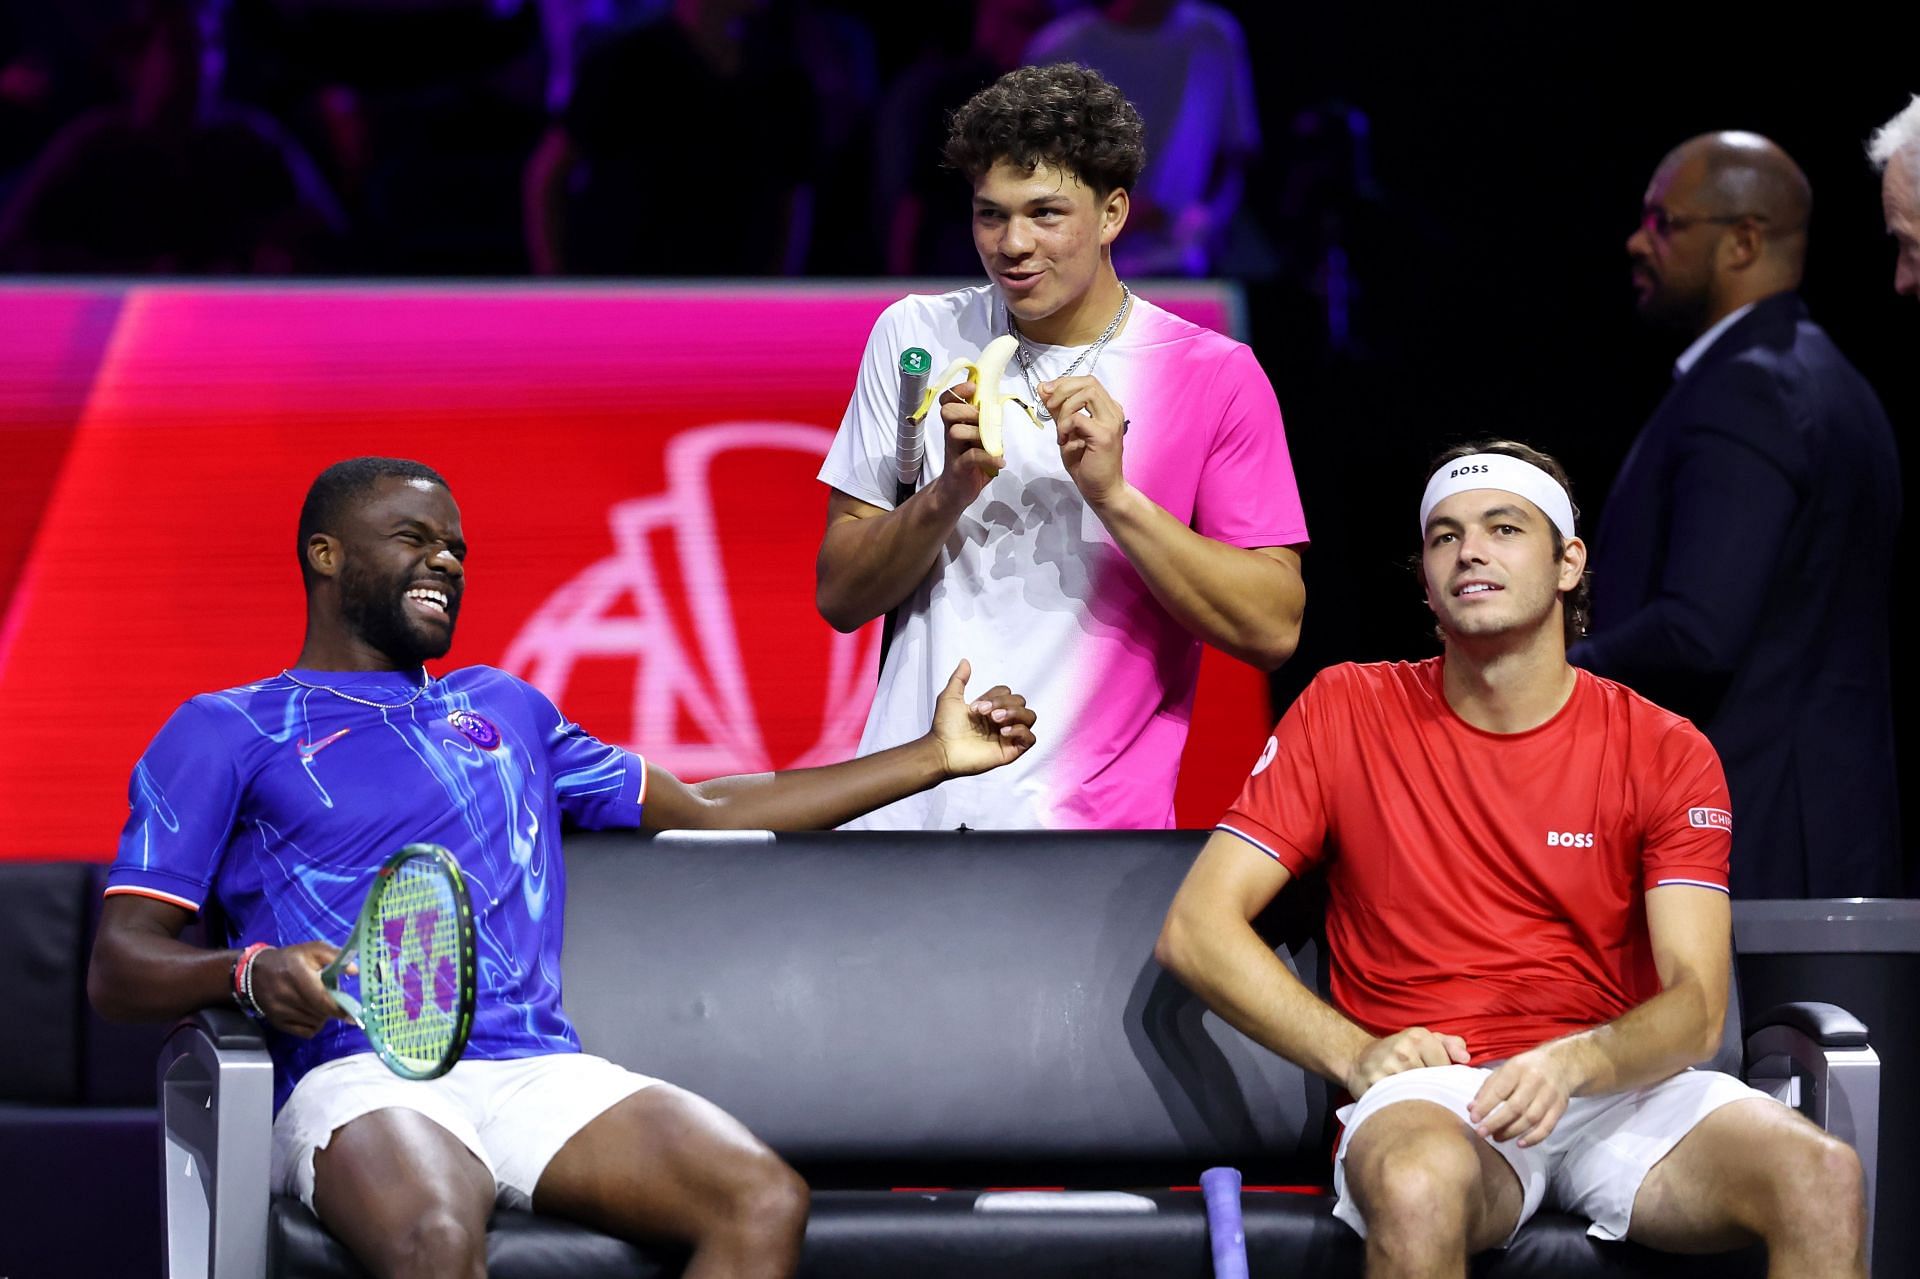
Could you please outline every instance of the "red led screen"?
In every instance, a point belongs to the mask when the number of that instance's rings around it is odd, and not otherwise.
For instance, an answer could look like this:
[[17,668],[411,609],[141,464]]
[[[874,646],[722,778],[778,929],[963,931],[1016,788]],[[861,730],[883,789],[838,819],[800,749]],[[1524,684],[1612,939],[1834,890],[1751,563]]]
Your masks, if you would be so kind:
[[[273,673],[295,660],[303,626],[294,529],[304,488],[328,462],[365,452],[420,458],[449,477],[470,543],[468,592],[450,665],[495,663],[535,681],[586,727],[690,778],[830,761],[853,753],[871,692],[879,628],[838,637],[813,610],[813,565],[827,497],[813,475],[844,407],[870,325],[899,289],[878,283],[843,286],[547,288],[513,287],[9,287],[0,291],[0,858],[112,857],[132,762],[174,706],[189,695]],[[1210,651],[1178,800],[1183,825],[1209,825],[1223,812],[1271,725],[1263,676]],[[1154,289],[1155,300],[1200,323],[1229,328],[1234,299],[1219,288]],[[974,654],[975,670],[990,675],[991,654]]]

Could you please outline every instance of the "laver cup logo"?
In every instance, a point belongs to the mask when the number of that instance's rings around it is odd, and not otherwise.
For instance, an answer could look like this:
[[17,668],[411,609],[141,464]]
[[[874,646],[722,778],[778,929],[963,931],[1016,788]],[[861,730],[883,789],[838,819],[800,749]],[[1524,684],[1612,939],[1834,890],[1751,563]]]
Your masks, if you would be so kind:
[[767,624],[752,593],[731,586],[722,542],[753,532],[717,518],[715,507],[728,466],[770,451],[804,455],[807,473],[824,457],[833,435],[827,428],[792,423],[754,422],[710,425],[681,431],[666,444],[666,491],[618,503],[607,511],[612,551],[578,571],[536,609],[508,648],[501,663],[563,706],[575,679],[598,673],[604,689],[630,688],[631,728],[625,739],[601,729],[600,735],[645,755],[675,773],[702,777],[829,764],[855,756],[873,691],[879,628],[832,636],[824,692],[814,741],[798,750],[771,750],[757,706],[777,697],[791,700],[797,675],[755,694],[742,637],[766,638]]
[[1727,810],[1712,808],[1692,808],[1688,810],[1688,824],[1695,828],[1724,830],[1730,833],[1732,828],[1731,815]]
[[477,712],[460,708],[450,713],[447,718],[451,725],[482,749],[492,751],[500,745],[501,737],[497,727]]

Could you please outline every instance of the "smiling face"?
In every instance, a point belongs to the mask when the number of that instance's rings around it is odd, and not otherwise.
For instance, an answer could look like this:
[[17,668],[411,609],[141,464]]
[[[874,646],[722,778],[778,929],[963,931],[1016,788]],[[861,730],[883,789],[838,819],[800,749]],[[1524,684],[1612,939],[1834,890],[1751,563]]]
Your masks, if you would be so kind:
[[1426,524],[1422,566],[1428,604],[1448,642],[1508,636],[1539,635],[1565,647],[1559,598],[1578,584],[1585,561],[1585,546],[1577,539],[1565,539],[1559,555],[1554,554],[1555,530],[1546,515],[1530,501],[1500,489],[1473,489],[1454,494],[1434,506]]
[[1051,342],[1086,341],[1077,330],[1091,324],[1095,336],[1109,322],[1113,308],[1106,298],[1090,298],[1105,269],[1104,251],[1125,224],[1128,196],[1122,188],[1101,196],[1074,176],[1045,163],[1029,172],[1001,160],[974,187],[973,235],[982,264],[1024,332],[1037,340]]
[[335,534],[315,534],[313,543],[328,543],[319,572],[334,579],[340,618],[349,631],[401,669],[444,656],[450,649],[464,588],[465,544],[458,507],[445,487],[427,480],[386,477],[376,480],[367,495],[346,510]]

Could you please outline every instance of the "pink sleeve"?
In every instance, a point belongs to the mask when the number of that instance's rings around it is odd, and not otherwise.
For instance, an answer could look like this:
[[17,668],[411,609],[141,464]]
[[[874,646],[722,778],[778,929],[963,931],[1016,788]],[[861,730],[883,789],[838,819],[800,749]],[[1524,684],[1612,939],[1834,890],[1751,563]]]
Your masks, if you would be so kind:
[[1234,547],[1301,546],[1310,540],[1292,468],[1280,411],[1272,386],[1249,348],[1234,342],[1219,362],[1215,378],[1206,395],[1218,408],[1218,428],[1198,484],[1193,527],[1203,535]]

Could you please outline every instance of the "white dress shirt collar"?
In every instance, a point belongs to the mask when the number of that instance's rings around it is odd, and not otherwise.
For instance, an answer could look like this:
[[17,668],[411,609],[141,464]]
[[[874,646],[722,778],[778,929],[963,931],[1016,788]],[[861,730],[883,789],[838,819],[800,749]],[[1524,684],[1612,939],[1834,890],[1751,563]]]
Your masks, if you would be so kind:
[[1756,306],[1755,302],[1740,307],[1725,316],[1697,338],[1675,361],[1674,374],[1676,378],[1684,377],[1721,335]]

